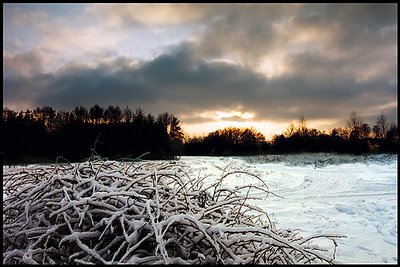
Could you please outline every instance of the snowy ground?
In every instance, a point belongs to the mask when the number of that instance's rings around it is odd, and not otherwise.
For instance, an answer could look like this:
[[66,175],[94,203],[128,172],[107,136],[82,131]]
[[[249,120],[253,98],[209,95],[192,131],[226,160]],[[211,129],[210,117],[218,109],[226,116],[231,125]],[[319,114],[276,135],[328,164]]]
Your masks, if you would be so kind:
[[[204,181],[206,185],[215,182],[224,171],[241,170],[259,175],[268,185],[270,191],[280,196],[269,195],[265,198],[259,191],[250,192],[249,196],[263,197],[261,200],[250,200],[258,206],[266,210],[277,228],[298,229],[302,236],[306,237],[316,234],[332,234],[347,235],[346,239],[338,239],[337,260],[341,263],[397,263],[397,155],[380,155],[358,156],[330,154],[275,155],[244,157],[181,157],[180,163],[187,166],[190,171],[190,178],[207,177]],[[224,181],[225,186],[232,187],[248,184],[261,184],[258,180],[247,175],[236,174],[229,176]],[[8,167],[4,166],[3,173],[7,171]],[[21,168],[32,168],[32,166]]]
[[[278,228],[300,229],[300,235],[307,236],[322,233],[327,234],[331,233],[347,235],[347,238],[338,240],[337,260],[342,263],[397,263],[397,155],[379,155],[359,156],[328,154],[281,155],[256,156],[252,157],[182,157],[180,161],[189,165],[193,170],[193,176],[210,174],[210,179],[204,181],[210,183],[222,173],[223,168],[248,170],[259,175],[268,183],[269,190],[285,198],[270,195],[255,203],[267,211]],[[243,179],[238,175],[224,182],[226,186],[234,186],[249,183],[257,183],[257,180]]]

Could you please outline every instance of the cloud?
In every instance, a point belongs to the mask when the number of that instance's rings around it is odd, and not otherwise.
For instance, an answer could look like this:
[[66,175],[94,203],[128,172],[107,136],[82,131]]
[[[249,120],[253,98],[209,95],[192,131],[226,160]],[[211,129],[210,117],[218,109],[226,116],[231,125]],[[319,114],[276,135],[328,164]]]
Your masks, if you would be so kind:
[[[254,114],[253,120],[273,120],[278,122],[295,120],[302,114],[311,119],[347,118],[352,109],[362,111],[368,108],[381,106],[393,101],[398,87],[394,84],[385,84],[381,79],[371,83],[359,83],[350,76],[341,77],[324,75],[311,76],[299,75],[291,75],[270,80],[263,75],[243,66],[220,62],[205,61],[193,51],[194,47],[188,43],[184,43],[169,52],[149,61],[132,63],[129,59],[121,57],[96,66],[72,65],[50,75],[36,74],[32,76],[22,76],[17,79],[9,75],[5,76],[6,90],[5,98],[8,102],[16,99],[33,100],[35,105],[50,105],[56,108],[69,109],[79,105],[91,106],[96,103],[105,106],[110,104],[127,105],[133,108],[139,106],[150,112],[157,114],[166,111],[176,114],[200,114],[205,111],[215,111],[234,112],[240,107],[240,111]],[[20,58],[11,58],[12,64],[17,64]],[[390,107],[388,111],[393,112],[395,107]],[[192,115],[191,121],[197,121]],[[200,115],[196,118],[203,121]],[[237,117],[231,114],[233,119]]]
[[48,19],[50,15],[46,10],[40,9],[30,9],[24,8],[27,6],[21,5],[17,5],[8,3],[3,5],[3,9],[4,15],[3,20],[8,28],[9,27],[21,28],[30,25],[34,25],[38,21],[42,21]]
[[28,53],[12,55],[8,54],[7,53],[3,55],[4,73],[5,76],[12,76],[31,77],[41,73],[43,69],[42,65],[42,55],[37,51],[31,51]]
[[[39,29],[47,36],[41,39],[32,50],[21,54],[4,53],[3,59],[5,68],[3,81],[4,104],[22,103],[33,106],[50,105],[57,109],[71,109],[79,105],[85,106],[118,104],[122,107],[128,105],[132,108],[139,106],[154,114],[167,111],[180,116],[186,123],[204,122],[205,118],[200,114],[222,112],[230,115],[219,120],[244,120],[285,122],[295,120],[302,114],[310,120],[338,121],[343,124],[353,109],[372,123],[381,111],[387,114],[390,119],[397,121],[397,11],[393,5],[350,5],[346,4],[284,5],[261,4],[253,5],[134,5],[90,6],[83,11],[92,21],[88,24],[63,25],[65,19],[55,20]],[[141,51],[153,55],[140,58],[125,52],[130,50]],[[255,116],[246,119],[234,113],[238,111]],[[155,50],[157,54],[149,52],[148,47]],[[11,44],[14,37],[10,36],[7,40]]]
[[32,108],[32,105],[38,103],[38,98],[47,93],[48,87],[53,76],[43,72],[43,57],[39,51],[32,51],[24,54],[13,55],[3,54],[3,61],[4,67],[3,76],[3,105],[19,111],[28,108]]
[[153,4],[149,5],[141,4],[126,4],[108,5],[99,4],[86,7],[86,13],[96,17],[100,17],[106,20],[105,24],[110,27],[114,27],[118,28],[123,27],[128,27],[140,25],[145,25],[153,27],[186,23],[189,23],[200,20],[206,16],[211,7],[209,5],[193,4],[180,4],[176,5],[166,4]]
[[[232,6],[214,11],[215,17],[209,20],[208,26],[203,35],[197,37],[198,46],[204,57],[229,57],[248,65],[270,76],[270,71],[263,69],[263,64],[280,66],[281,70],[279,74],[283,75],[289,71],[294,58],[304,54],[316,54],[323,55],[323,58],[340,59],[345,59],[347,64],[354,60],[374,55],[382,60],[387,60],[388,50],[391,57],[391,63],[395,60],[392,55],[397,41],[397,12],[395,6],[390,4],[331,4],[277,5],[256,5]],[[368,62],[374,62],[373,58]]]

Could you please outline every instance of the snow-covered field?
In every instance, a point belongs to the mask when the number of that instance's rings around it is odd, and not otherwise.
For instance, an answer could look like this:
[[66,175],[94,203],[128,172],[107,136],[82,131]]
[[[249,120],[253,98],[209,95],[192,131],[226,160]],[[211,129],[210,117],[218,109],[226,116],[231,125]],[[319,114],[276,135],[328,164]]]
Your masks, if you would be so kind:
[[[219,176],[225,168],[248,170],[261,176],[267,183],[270,191],[282,197],[277,197],[271,194],[262,200],[252,201],[267,211],[278,228],[284,228],[299,229],[301,236],[307,236],[320,233],[325,234],[333,233],[347,235],[345,239],[338,239],[337,260],[342,263],[398,263],[397,246],[397,155],[376,155],[360,156],[329,154],[275,155],[247,157],[183,157],[179,160],[193,168],[193,175],[210,175],[209,179],[205,181],[211,183],[214,178]],[[250,183],[258,183],[247,176],[245,181],[238,175],[225,181],[226,186],[235,186]]]
[[[244,191],[243,195],[262,198],[258,200],[249,199],[250,202],[267,211],[271,220],[275,223],[277,228],[290,229],[298,229],[301,236],[306,237],[317,234],[331,234],[344,235],[348,238],[337,238],[337,249],[336,260],[341,263],[397,263],[397,155],[366,155],[356,156],[319,153],[319,154],[273,155],[242,157],[182,157],[179,161],[179,165],[187,166],[189,180],[207,176],[204,181],[206,186],[215,182],[224,172],[238,170],[256,174],[264,180],[272,193],[266,197],[259,191]],[[223,186],[234,187],[249,184],[260,185],[260,181],[248,175],[238,173],[227,177],[223,182]],[[34,165],[25,167],[11,167],[11,169],[20,168],[34,168]],[[3,175],[10,169],[4,166]]]

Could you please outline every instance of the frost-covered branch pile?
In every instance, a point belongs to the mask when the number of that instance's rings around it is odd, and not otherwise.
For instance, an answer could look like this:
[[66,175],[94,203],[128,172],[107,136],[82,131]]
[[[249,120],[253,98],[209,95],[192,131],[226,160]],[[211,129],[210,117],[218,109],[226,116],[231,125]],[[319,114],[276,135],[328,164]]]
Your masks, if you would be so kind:
[[[239,172],[225,172],[213,185],[205,186],[201,177],[194,179],[188,175],[187,168],[178,162],[138,162],[128,163],[98,160],[71,165],[52,165],[8,170],[4,175],[3,185],[6,198],[3,203],[3,264],[64,264],[68,263],[83,264],[114,264],[121,263],[144,264],[163,264],[167,263],[188,264],[199,264],[216,263],[220,264],[273,263],[289,264],[294,263],[334,263],[337,235],[323,235],[304,238],[294,231],[278,229],[272,224],[265,212],[254,206],[248,204],[249,190],[257,190],[268,195],[268,188],[257,176],[242,171],[240,175],[247,175],[257,179],[261,185],[247,185],[231,189],[223,186],[224,179]],[[321,239],[332,241],[330,246],[321,247],[315,243]]]

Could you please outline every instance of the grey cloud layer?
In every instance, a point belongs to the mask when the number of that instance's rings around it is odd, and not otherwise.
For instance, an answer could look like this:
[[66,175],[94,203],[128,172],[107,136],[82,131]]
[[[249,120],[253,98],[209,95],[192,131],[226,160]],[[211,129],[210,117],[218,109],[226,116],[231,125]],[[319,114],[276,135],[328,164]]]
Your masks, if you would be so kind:
[[[181,22],[204,23],[204,31],[192,41],[171,46],[156,58],[131,65],[132,58],[116,57],[110,62],[89,66],[83,64],[66,66],[60,70],[45,74],[41,66],[43,54],[34,51],[14,56],[6,55],[4,59],[4,103],[30,102],[32,106],[49,105],[59,109],[71,109],[78,105],[90,106],[96,103],[105,106],[112,104],[134,108],[139,105],[148,112],[157,113],[166,111],[177,114],[187,115],[187,122],[204,121],[201,117],[194,115],[209,110],[233,110],[238,108],[255,113],[254,120],[288,121],[297,119],[301,113],[310,119],[339,119],[343,124],[352,110],[356,110],[372,123],[375,116],[383,110],[392,121],[397,119],[397,6],[388,4],[343,5],[264,5],[202,6],[197,13],[189,6],[176,11],[177,18],[168,22],[175,25]],[[264,57],[273,56],[284,53],[284,72],[280,75],[269,78],[256,70]],[[113,27],[130,25],[137,20],[141,23],[159,26],[160,22],[144,15],[153,13],[146,9],[142,17],[135,19],[135,12],[124,11],[123,16]],[[211,59],[224,57],[239,59],[241,64],[229,64]],[[114,10],[111,19],[118,18],[119,8]],[[186,16],[179,17],[179,12],[187,12]],[[169,15],[170,9],[159,14]],[[376,115],[370,113],[376,109]]]
[[[78,105],[90,106],[96,103],[105,106],[111,104],[128,105],[132,107],[140,106],[149,112],[157,113],[167,111],[177,114],[191,114],[207,110],[236,109],[241,105],[245,111],[256,112],[256,119],[268,119],[277,121],[294,120],[302,113],[311,119],[345,117],[354,109],[361,111],[368,107],[379,106],[395,100],[397,87],[395,84],[385,84],[385,80],[378,80],[373,83],[358,83],[347,77],[326,76],[315,77],[292,75],[269,80],[264,76],[249,69],[236,65],[218,62],[208,62],[192,56],[190,45],[184,44],[173,53],[161,55],[153,60],[131,67],[126,60],[115,60],[112,64],[98,66],[94,68],[84,67],[71,67],[54,74],[38,74],[25,77],[5,76],[5,99],[10,102],[24,99],[31,100],[38,105],[50,105],[56,108],[71,109]],[[388,110],[393,118],[395,110]],[[26,55],[28,60],[33,55]]]

